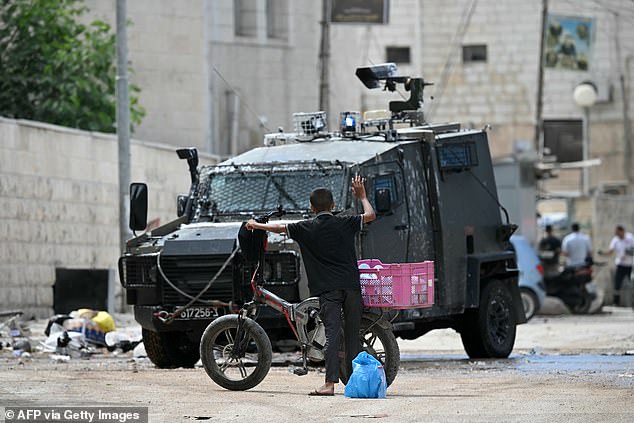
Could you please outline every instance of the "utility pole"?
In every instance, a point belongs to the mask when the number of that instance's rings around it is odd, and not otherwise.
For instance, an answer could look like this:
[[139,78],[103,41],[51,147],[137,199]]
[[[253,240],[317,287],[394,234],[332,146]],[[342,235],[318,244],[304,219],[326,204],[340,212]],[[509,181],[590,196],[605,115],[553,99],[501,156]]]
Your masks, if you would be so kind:
[[130,169],[130,130],[128,81],[127,70],[127,21],[126,0],[117,0],[116,8],[117,71],[116,78],[117,100],[117,126],[118,148],[118,172],[119,194],[119,241],[121,252],[125,251],[126,241],[128,237],[129,201]]
[[319,110],[326,112],[327,119],[329,119],[329,70],[330,48],[330,0],[322,0],[321,40],[319,56],[320,62],[320,75],[319,98]]
[[[625,81],[621,52],[620,33],[620,16],[618,12],[613,12],[615,21],[615,44],[616,56],[619,72],[619,78],[622,103],[623,124],[624,128],[624,161],[623,166],[624,176],[630,191],[632,182],[632,172],[631,168],[632,164],[632,133],[631,124],[629,116],[629,97]],[[629,66],[629,60],[626,59],[625,66]]]
[[539,54],[539,61],[536,103],[535,126],[535,131],[534,144],[538,151],[540,158],[543,157],[544,144],[544,140],[542,135],[543,131],[542,113],[543,107],[543,87],[544,65],[544,54],[545,34],[548,11],[548,0],[542,0],[542,9],[541,28]]

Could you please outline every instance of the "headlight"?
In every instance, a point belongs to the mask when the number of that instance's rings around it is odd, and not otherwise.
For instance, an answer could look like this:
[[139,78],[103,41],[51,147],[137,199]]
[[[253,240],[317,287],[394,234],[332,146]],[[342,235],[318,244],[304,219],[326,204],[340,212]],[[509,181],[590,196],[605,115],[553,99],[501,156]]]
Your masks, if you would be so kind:
[[157,265],[152,265],[148,270],[147,276],[148,276],[150,282],[156,284],[158,279],[158,270]]
[[271,252],[265,254],[265,261],[263,271],[264,280],[272,284],[283,285],[288,285],[297,283],[299,278],[299,260],[297,254],[293,252]]

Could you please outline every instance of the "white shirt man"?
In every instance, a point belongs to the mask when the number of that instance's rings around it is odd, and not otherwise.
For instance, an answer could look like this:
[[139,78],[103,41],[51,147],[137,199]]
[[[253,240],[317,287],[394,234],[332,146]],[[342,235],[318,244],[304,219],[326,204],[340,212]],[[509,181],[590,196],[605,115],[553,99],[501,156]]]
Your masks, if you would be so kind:
[[615,263],[617,266],[632,267],[634,263],[634,237],[632,233],[623,231],[623,233],[619,235],[615,235],[611,241],[609,247],[609,249],[615,253]]
[[609,255],[615,253],[615,261],[616,267],[614,277],[614,305],[620,305],[620,291],[624,280],[631,278],[632,267],[634,263],[634,237],[632,233],[626,232],[623,226],[618,225],[615,231],[615,235],[610,243],[609,251],[603,254]]
[[592,249],[590,239],[587,235],[579,232],[579,225],[575,222],[572,226],[573,232],[565,237],[562,242],[562,252],[566,257],[566,265],[570,267],[575,267],[583,265],[586,263],[586,259],[592,256]]

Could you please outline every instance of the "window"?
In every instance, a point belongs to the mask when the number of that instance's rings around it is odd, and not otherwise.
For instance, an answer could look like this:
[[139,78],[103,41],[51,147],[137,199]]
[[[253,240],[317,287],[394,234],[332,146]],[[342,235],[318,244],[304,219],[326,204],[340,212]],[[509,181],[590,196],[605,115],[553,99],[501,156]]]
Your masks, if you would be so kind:
[[410,47],[405,47],[388,46],[386,49],[386,62],[403,63],[410,63]]
[[474,62],[487,62],[487,47],[484,43],[479,45],[463,45],[463,63]]
[[437,146],[437,152],[440,169],[444,171],[454,170],[456,171],[460,171],[472,168],[478,166],[478,161],[475,142],[458,142],[445,142]]
[[242,36],[255,37],[257,34],[257,2],[250,0],[234,0],[234,23],[235,35]]
[[281,39],[284,40],[288,38],[288,0],[267,0],[266,3],[267,29],[267,38]]
[[371,194],[373,204],[376,208],[375,193],[380,189],[388,189],[390,193],[390,200],[393,206],[398,202],[398,195],[395,175],[392,173],[382,175],[377,175],[374,179],[374,183],[373,190]]
[[572,162],[582,160],[582,151],[583,129],[582,120],[544,120],[543,125],[544,147],[549,150],[548,155],[552,155],[556,157],[556,162]]

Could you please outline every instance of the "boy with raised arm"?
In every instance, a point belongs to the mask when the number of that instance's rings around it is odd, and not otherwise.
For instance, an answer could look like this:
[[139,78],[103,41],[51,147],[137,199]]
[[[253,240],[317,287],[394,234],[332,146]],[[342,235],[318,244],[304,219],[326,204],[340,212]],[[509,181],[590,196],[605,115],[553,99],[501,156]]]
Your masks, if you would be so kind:
[[335,216],[331,213],[335,206],[331,191],[325,188],[318,188],[312,191],[310,198],[311,210],[316,214],[315,218],[286,225],[273,223],[261,224],[252,219],[247,222],[247,229],[259,229],[279,233],[285,233],[299,244],[307,274],[311,296],[320,296],[320,316],[324,324],[326,337],[325,354],[326,373],[324,385],[309,394],[320,396],[334,396],[334,386],[339,380],[339,357],[340,331],[343,313],[345,339],[346,367],[349,375],[352,365],[352,361],[360,351],[359,333],[363,306],[362,302],[355,246],[355,236],[366,223],[373,221],[376,217],[374,210],[367,197],[364,185],[365,179],[358,176],[352,179],[352,190],[355,197],[361,201],[364,214],[352,216]]

